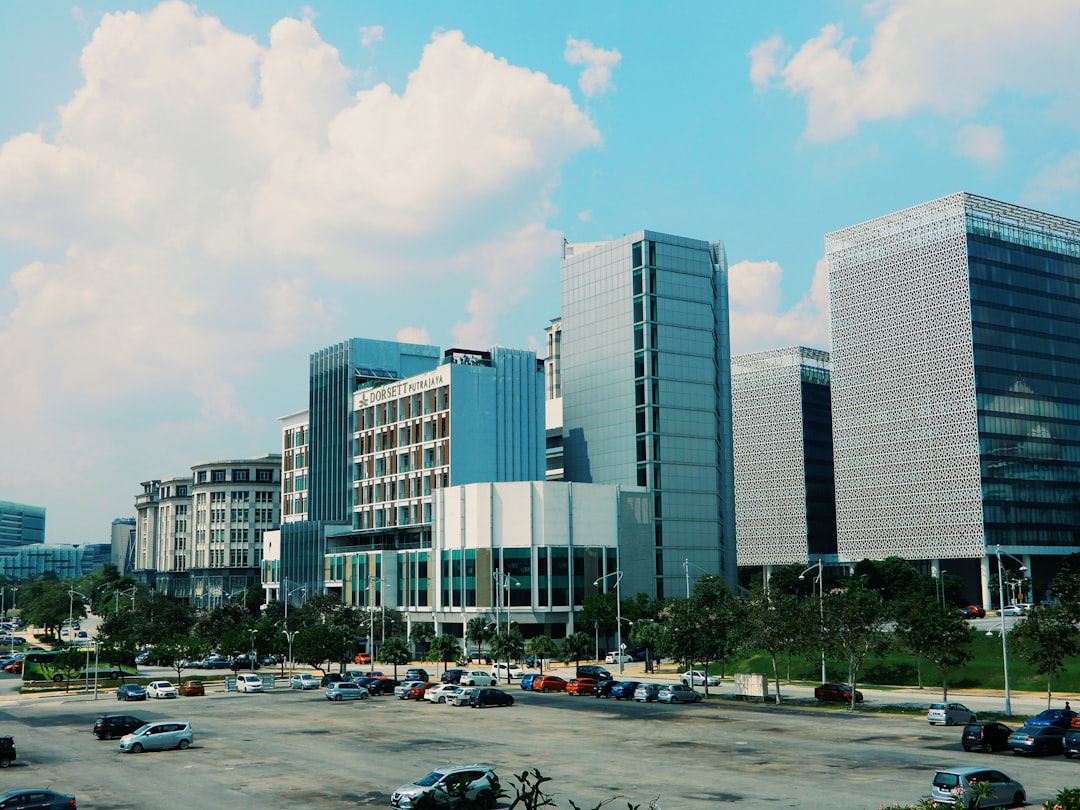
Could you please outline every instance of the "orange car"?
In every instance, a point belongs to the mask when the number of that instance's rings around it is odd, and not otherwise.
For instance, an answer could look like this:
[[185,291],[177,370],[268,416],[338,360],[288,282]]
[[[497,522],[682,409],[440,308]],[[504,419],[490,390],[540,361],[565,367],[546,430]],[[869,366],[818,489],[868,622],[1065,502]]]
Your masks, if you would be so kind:
[[358,652],[354,657],[354,663],[361,664],[371,664],[372,660],[370,654],[366,652]]
[[567,682],[563,679],[557,676],[549,675],[544,675],[534,678],[531,690],[543,692],[562,691],[567,691]]
[[205,688],[203,682],[196,680],[191,680],[184,683],[179,686],[179,692],[181,696],[205,696]]
[[407,696],[407,699],[412,700],[423,700],[427,688],[438,685],[437,683],[430,683],[418,682],[419,684],[411,688]]
[[577,695],[590,695],[594,686],[597,684],[597,680],[590,678],[583,677],[572,679],[566,684],[565,690],[568,694]]

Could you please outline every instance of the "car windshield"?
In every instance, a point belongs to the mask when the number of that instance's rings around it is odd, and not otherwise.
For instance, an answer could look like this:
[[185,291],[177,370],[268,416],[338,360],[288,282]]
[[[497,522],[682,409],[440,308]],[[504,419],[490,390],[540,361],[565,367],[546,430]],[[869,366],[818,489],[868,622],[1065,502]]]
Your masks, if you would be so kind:
[[948,790],[959,786],[959,777],[956,773],[938,772],[933,781],[933,786]]
[[418,786],[428,787],[436,784],[445,777],[442,772],[433,771],[415,782]]
[[144,724],[131,733],[136,736],[146,733],[149,729],[151,724]]

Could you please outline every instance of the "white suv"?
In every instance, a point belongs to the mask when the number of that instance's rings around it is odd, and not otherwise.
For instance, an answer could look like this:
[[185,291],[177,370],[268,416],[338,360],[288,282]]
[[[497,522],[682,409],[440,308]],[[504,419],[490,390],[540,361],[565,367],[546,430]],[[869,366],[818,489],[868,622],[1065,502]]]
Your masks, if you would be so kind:
[[459,685],[464,686],[493,686],[497,685],[496,679],[489,670],[467,670],[463,672],[459,681]]
[[148,684],[146,688],[147,695],[152,698],[178,698],[178,688],[168,681],[153,681]]
[[453,806],[467,801],[470,806],[494,808],[500,784],[493,765],[483,764],[468,765],[440,767],[412,783],[396,788],[391,797],[391,806],[400,810],[411,810],[422,796],[431,794],[438,806]]
[[508,673],[511,679],[515,678],[519,679],[524,676],[524,671],[516,664],[508,665],[504,663],[496,663],[492,665],[493,675],[497,678],[506,678]]

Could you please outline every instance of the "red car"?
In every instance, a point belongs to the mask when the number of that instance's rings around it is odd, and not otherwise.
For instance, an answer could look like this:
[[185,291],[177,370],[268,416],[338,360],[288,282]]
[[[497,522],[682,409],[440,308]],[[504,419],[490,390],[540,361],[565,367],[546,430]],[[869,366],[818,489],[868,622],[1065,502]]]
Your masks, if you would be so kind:
[[408,692],[407,699],[412,700],[422,700],[428,687],[439,685],[435,683],[429,683],[419,682],[418,685],[412,687]]
[[358,652],[354,657],[354,663],[361,664],[371,664],[372,660],[370,654],[366,652]]
[[577,695],[589,695],[598,682],[594,679],[590,678],[576,678],[571,680],[565,685],[565,690],[568,694]]
[[[851,703],[851,688],[848,684],[832,683],[827,683],[815,688],[814,692],[814,696],[818,701],[839,702]],[[863,695],[861,691],[855,690],[855,702],[859,703],[863,701]]]
[[566,691],[567,687],[567,682],[563,679],[557,676],[549,675],[536,676],[533,681],[532,690],[541,692]]
[[21,674],[22,670],[22,660],[15,660],[4,666],[2,671],[13,674]]

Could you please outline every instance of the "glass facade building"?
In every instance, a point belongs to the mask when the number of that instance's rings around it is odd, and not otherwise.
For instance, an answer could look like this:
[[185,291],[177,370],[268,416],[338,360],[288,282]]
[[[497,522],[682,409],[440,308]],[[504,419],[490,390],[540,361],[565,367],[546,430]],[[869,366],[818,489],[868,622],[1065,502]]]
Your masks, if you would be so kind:
[[22,546],[45,543],[45,526],[46,508],[7,501],[0,501],[0,553],[10,553]]
[[1022,557],[1032,577],[1049,579],[1053,557],[1080,551],[1080,280],[1080,222],[964,193],[960,193],[827,235],[833,337],[832,348],[839,552],[849,560],[896,555],[915,560],[974,558],[980,563],[984,603],[988,604],[989,557],[997,551]]
[[829,354],[800,346],[732,357],[732,399],[737,551],[739,565],[805,564],[818,559],[835,560],[837,554]]
[[624,592],[644,592],[660,596],[683,593],[688,570],[718,574],[735,587],[734,498],[732,468],[727,268],[723,245],[645,230],[610,242],[565,244],[562,265],[561,367],[564,478],[568,481],[640,486],[652,494],[653,532],[645,556],[640,549],[622,549],[649,560],[645,566],[625,566]]

